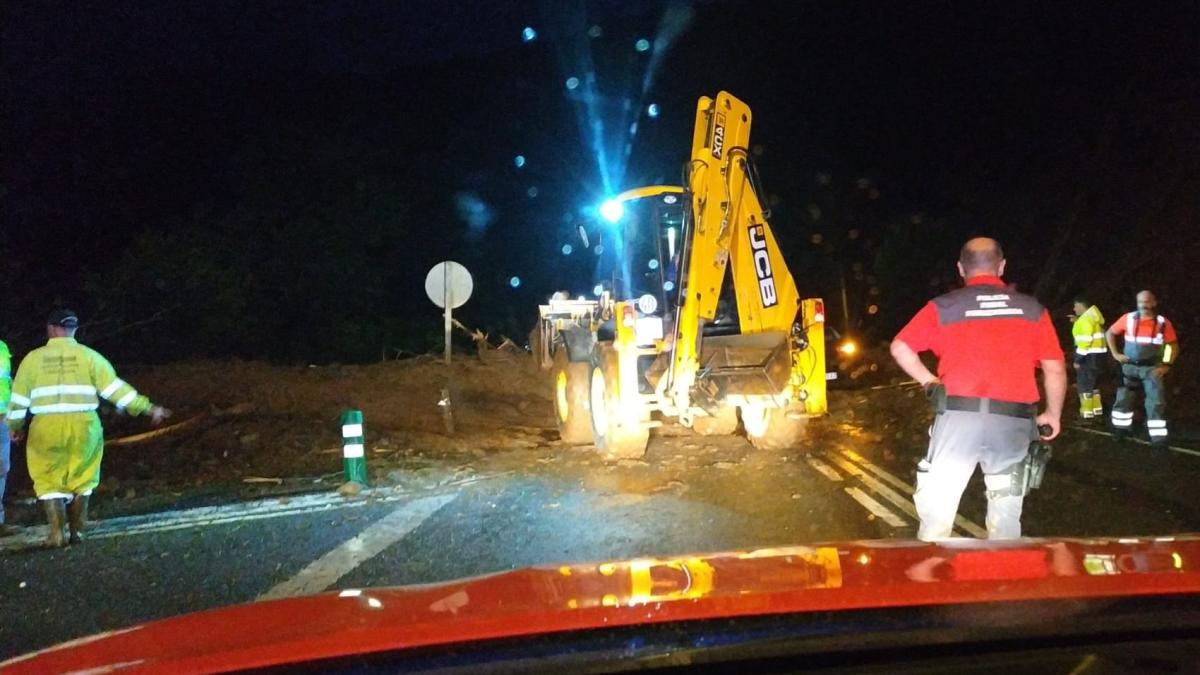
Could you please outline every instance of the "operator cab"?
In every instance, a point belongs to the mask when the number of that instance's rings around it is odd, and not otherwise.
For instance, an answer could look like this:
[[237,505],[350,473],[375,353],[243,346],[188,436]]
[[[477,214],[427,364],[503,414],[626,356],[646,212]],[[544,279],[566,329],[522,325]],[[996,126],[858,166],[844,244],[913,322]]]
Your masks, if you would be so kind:
[[[686,277],[683,262],[690,223],[686,213],[689,203],[688,195],[678,187],[657,186],[631,191],[607,202],[590,236],[584,236],[590,246],[599,248],[594,276],[594,293],[607,292],[616,300],[636,302],[639,319],[654,317],[662,320],[664,338],[672,333],[675,312],[684,289],[680,287]],[[738,334],[739,326],[733,284],[728,280],[723,286],[715,318],[704,326],[704,336]]]
[[[679,267],[682,255],[684,208],[682,194],[670,193],[644,199],[634,199],[622,203],[618,218],[612,211],[597,221],[593,245],[600,247],[594,277],[597,287],[610,292],[617,301],[637,301],[641,312],[651,303],[655,309],[645,313],[663,316],[673,311],[677,302]],[[654,301],[642,300],[648,294]]]

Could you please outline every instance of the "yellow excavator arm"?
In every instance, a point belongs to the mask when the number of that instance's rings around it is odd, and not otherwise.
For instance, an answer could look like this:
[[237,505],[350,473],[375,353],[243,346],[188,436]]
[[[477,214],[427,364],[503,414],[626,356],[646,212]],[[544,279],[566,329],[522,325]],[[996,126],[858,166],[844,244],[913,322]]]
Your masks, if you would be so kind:
[[687,190],[692,196],[695,219],[688,275],[689,300],[695,299],[696,318],[710,320],[714,318],[727,264],[732,264],[741,332],[745,334],[790,329],[799,303],[798,293],[750,179],[748,153],[751,113],[747,104],[722,91],[715,100],[702,96],[698,104]]
[[[701,367],[703,322],[714,320],[728,265],[733,284],[741,336],[772,333],[790,336],[801,306],[800,296],[756,194],[748,152],[752,116],[748,105],[725,91],[715,98],[703,97],[698,100],[687,188],[692,200],[691,236],[687,240],[685,283],[680,299],[673,364],[672,390],[677,401],[686,401]],[[821,377],[819,409],[811,412],[824,412],[824,363],[814,364],[804,370]],[[823,332],[817,339],[823,344]]]

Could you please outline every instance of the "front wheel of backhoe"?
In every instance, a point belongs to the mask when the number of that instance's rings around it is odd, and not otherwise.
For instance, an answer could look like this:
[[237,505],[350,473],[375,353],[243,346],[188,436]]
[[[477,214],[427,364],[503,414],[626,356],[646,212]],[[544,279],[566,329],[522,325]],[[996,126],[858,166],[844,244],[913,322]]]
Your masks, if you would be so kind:
[[765,450],[781,450],[793,448],[802,443],[806,436],[807,419],[790,417],[787,409],[753,405],[755,406],[741,406],[741,417],[748,439],[754,447]]
[[589,384],[588,380],[589,370],[589,362],[569,362],[566,347],[559,347],[555,352],[553,362],[554,403],[556,424],[563,442],[572,445],[584,445],[592,443],[592,425],[588,407]]
[[598,346],[592,357],[589,379],[589,395],[593,441],[601,454],[610,459],[635,459],[643,456],[648,442],[649,428],[641,419],[640,402],[635,400],[622,405],[618,380],[618,354],[609,346]]

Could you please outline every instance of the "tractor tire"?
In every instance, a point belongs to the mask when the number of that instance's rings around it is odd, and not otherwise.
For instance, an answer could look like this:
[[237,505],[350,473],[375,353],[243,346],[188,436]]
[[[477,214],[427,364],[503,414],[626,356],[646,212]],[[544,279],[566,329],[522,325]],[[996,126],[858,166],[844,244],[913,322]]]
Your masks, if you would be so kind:
[[788,409],[759,406],[744,406],[740,408],[743,425],[748,439],[755,448],[771,451],[785,450],[799,446],[806,438],[807,418],[796,419],[788,416]]
[[642,419],[642,411],[622,406],[619,395],[617,353],[609,345],[598,345],[593,353],[590,366],[589,393],[593,441],[598,451],[607,459],[637,459],[645,454],[650,430]]
[[698,416],[693,419],[692,429],[697,433],[703,436],[730,435],[736,432],[738,424],[737,407],[729,406],[718,411],[716,415]]
[[556,423],[562,442],[572,445],[586,445],[592,443],[592,427],[588,404],[589,384],[588,380],[589,362],[569,362],[566,347],[559,347],[555,352],[553,362],[554,403]]

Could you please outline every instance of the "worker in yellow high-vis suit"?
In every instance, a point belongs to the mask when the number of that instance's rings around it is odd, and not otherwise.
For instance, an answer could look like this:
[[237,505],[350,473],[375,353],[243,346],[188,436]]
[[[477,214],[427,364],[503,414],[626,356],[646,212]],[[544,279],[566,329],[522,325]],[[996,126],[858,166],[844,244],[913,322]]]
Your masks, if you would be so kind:
[[89,496],[99,483],[103,446],[103,431],[96,411],[102,398],[130,415],[149,414],[156,425],[171,413],[166,409],[155,405],[118,377],[108,359],[74,340],[79,318],[69,310],[54,310],[47,320],[48,344],[32,351],[22,360],[13,382],[7,417],[14,438],[20,438],[28,416],[32,416],[26,445],[27,463],[37,496],[44,506],[49,526],[46,544],[56,548],[64,545],[63,524],[67,521],[70,543],[79,543],[86,522]]
[[0,537],[15,535],[19,529],[6,523],[3,501],[6,490],[7,475],[11,466],[11,449],[9,432],[5,419],[11,388],[11,356],[8,346],[0,340]]
[[1107,350],[1105,342],[1105,321],[1098,307],[1082,297],[1076,297],[1073,306],[1074,312],[1071,316],[1073,321],[1072,332],[1075,345],[1074,365],[1078,394],[1080,402],[1080,416],[1081,420],[1104,419],[1104,411],[1098,381],[1106,358]]

